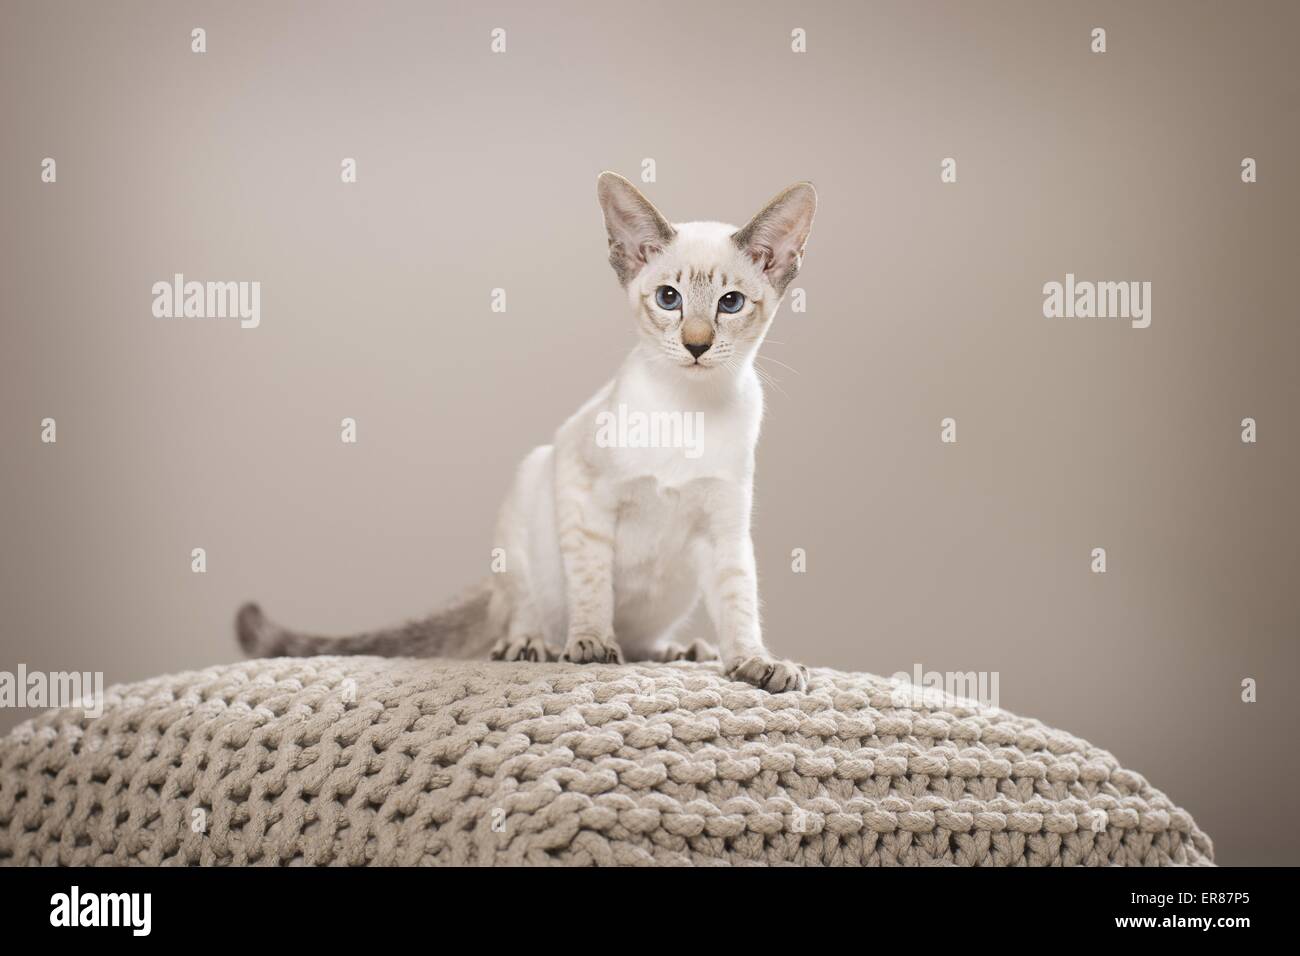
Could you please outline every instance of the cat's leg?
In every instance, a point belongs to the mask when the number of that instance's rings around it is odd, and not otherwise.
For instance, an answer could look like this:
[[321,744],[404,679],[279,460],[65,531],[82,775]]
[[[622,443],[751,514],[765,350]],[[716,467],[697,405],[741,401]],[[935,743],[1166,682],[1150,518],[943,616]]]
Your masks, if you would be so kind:
[[682,660],[700,662],[720,660],[720,654],[714,645],[701,639],[687,640],[682,637],[682,632],[688,630],[694,617],[694,612],[699,598],[689,603],[679,618],[650,640],[636,640],[635,634],[630,640],[622,629],[618,630],[620,646],[624,649],[626,659],[630,661],[651,661],[664,663]]
[[686,661],[699,662],[720,660],[720,653],[715,646],[701,639],[696,639],[688,644],[672,641],[664,645],[660,648],[657,660],[661,662]]
[[537,576],[532,552],[533,536],[530,522],[539,485],[544,484],[549,469],[550,447],[542,446],[528,455],[521,464],[513,487],[498,516],[493,567],[493,618],[500,636],[490,650],[490,659],[512,661],[521,660],[543,662],[555,659],[555,654],[546,644],[543,624],[536,601]]
[[503,634],[492,647],[489,655],[491,659],[511,661],[520,660],[543,662],[555,659],[555,654],[546,643],[542,623],[533,594],[534,580],[527,554],[519,535],[507,535],[504,539],[511,543],[503,549],[501,557],[504,567],[494,575],[494,609],[501,608],[492,616],[502,622],[497,632]]
[[491,649],[490,658],[494,660],[547,662],[555,659],[555,655],[543,639],[541,626],[530,599],[525,597],[512,606],[505,636],[499,639]]
[[577,663],[621,663],[623,658],[614,634],[613,552],[617,513],[617,504],[603,499],[592,467],[577,450],[557,444],[555,460],[555,511],[556,533],[563,565],[567,618],[567,637],[561,659]]
[[[503,549],[507,570],[499,571],[493,579],[494,589],[491,617],[497,622],[496,632],[501,635],[492,646],[488,656],[493,660],[525,660],[545,662],[553,658],[543,638],[523,571],[523,567],[510,568],[512,553],[509,549]],[[523,565],[524,558],[515,551],[518,564]]]
[[775,693],[807,688],[807,670],[801,664],[773,657],[763,643],[759,618],[756,565],[749,525],[749,503],[745,496],[738,494],[733,496],[719,496],[710,521],[710,545],[707,558],[701,565],[706,606],[714,623],[723,662],[730,676]]
[[[714,645],[701,639],[687,640],[682,637],[682,632],[688,630],[694,616],[695,602],[691,602],[680,617],[666,626],[651,632],[639,631],[633,626],[627,626],[622,617],[616,617],[616,634],[626,662],[633,662],[711,661],[720,660],[720,654]],[[624,610],[621,606],[617,613],[622,614]]]

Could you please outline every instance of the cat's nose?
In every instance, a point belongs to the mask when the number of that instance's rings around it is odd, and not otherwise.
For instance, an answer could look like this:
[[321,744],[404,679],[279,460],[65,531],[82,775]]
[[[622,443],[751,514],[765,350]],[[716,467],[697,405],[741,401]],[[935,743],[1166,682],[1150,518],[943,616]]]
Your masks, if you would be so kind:
[[711,346],[711,342],[697,345],[689,343],[683,343],[688,351],[697,359],[703,354],[708,351]]

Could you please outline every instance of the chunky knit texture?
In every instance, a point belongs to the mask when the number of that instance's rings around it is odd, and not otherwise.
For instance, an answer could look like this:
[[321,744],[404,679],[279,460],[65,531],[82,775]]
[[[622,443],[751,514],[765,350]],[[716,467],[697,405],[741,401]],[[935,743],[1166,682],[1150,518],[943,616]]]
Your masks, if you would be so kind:
[[814,669],[808,692],[773,695],[727,679],[717,665],[688,663],[616,666],[329,657],[251,661],[112,688],[100,718],[65,709],[29,720],[0,741],[0,862],[10,864],[589,864],[1154,865],[1211,863],[1212,845],[1187,813],[1102,749],[1031,719],[934,693],[917,702],[882,678]]

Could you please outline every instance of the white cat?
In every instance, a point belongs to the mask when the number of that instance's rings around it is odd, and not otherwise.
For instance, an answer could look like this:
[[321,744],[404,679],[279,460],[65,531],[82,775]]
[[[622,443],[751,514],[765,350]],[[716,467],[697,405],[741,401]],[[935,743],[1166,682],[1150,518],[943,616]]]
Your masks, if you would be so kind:
[[[774,692],[805,689],[806,668],[771,656],[762,642],[754,551],[750,533],[754,457],[762,413],[762,391],[753,361],[787,286],[798,270],[814,216],[817,196],[810,183],[797,183],[777,195],[743,229],[715,222],[669,223],[629,181],[609,171],[598,178],[598,195],[608,234],[611,263],[628,296],[639,340],[614,378],[557,430],[553,444],[536,448],[524,459],[498,518],[496,540],[505,567],[443,611],[400,628],[339,638],[298,634],[275,626],[251,603],[240,610],[237,627],[244,650],[254,656],[354,653],[429,656],[476,656],[488,650],[495,659],[586,662],[717,657],[702,641],[684,649],[672,638],[702,597],[713,622],[723,663],[732,676]],[[666,421],[690,418],[703,426],[691,449],[670,441],[609,440],[611,417],[637,415]]]

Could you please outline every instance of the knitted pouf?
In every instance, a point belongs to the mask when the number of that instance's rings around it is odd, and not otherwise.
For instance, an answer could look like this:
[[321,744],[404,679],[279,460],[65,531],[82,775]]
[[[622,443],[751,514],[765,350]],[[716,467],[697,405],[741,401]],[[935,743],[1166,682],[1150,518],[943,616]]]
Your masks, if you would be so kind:
[[808,692],[773,695],[727,679],[715,663],[585,665],[327,657],[248,661],[111,688],[97,719],[76,710],[51,711],[0,737],[0,864],[528,864],[1209,865],[1213,847],[1189,815],[1104,750],[1031,719],[934,692],[917,701],[883,678],[813,669]]

